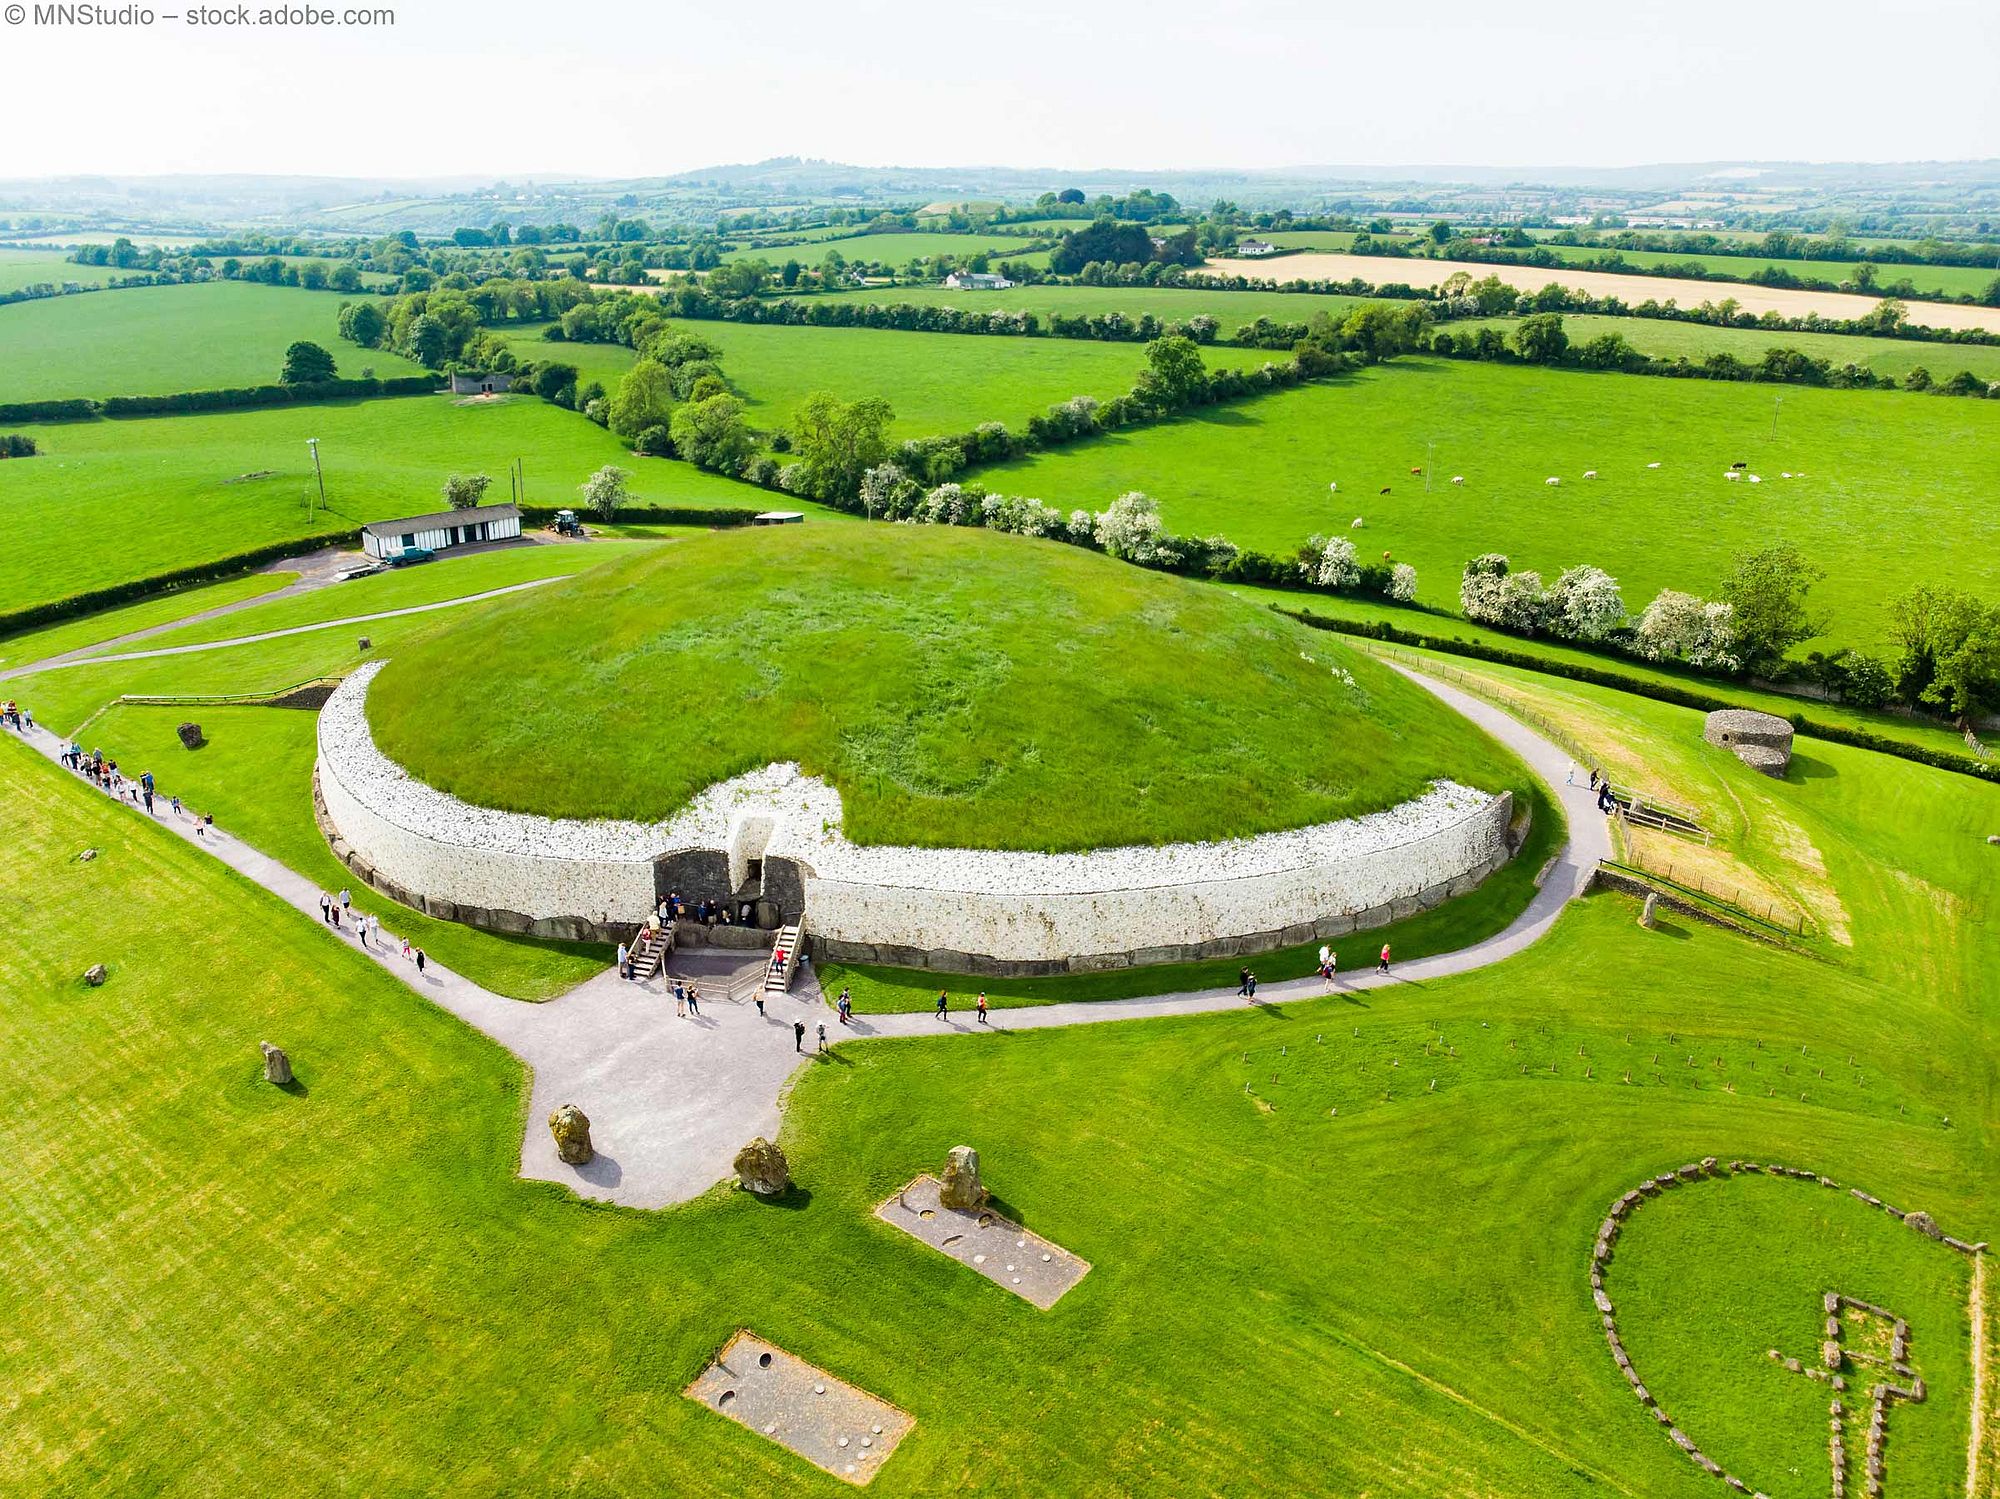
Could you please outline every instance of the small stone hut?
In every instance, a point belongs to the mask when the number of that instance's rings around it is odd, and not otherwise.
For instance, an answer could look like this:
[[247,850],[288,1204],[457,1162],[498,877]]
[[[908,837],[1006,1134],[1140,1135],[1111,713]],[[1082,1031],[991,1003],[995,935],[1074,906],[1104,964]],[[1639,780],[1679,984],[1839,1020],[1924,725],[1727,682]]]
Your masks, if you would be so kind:
[[1744,763],[1773,778],[1784,778],[1791,758],[1794,730],[1790,722],[1776,715],[1747,709],[1725,709],[1709,713],[1705,719],[1703,737],[1709,743],[1729,749]]

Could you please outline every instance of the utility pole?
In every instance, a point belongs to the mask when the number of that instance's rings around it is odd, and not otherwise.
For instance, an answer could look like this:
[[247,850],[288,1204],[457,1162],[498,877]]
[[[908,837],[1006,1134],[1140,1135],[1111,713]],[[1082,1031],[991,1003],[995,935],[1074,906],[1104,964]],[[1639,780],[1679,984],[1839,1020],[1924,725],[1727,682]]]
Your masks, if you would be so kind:
[[[312,454],[318,488],[320,509],[323,513],[327,507],[326,503],[323,476],[321,469],[319,453],[319,439],[308,437],[307,442]],[[309,495],[308,512],[308,520],[311,520],[311,506]]]
[[1774,441],[1777,437],[1779,410],[1782,405],[1782,396],[1775,396],[1774,401],[1774,407],[1771,437]]

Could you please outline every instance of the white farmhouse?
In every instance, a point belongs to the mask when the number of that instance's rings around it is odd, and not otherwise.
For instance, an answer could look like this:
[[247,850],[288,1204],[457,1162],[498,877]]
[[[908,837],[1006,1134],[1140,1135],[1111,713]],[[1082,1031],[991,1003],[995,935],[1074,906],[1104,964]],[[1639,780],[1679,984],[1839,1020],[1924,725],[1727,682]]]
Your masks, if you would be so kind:
[[1011,288],[1014,284],[1003,275],[962,271],[952,271],[942,283],[946,289],[963,290],[1003,290]]
[[397,560],[407,551],[417,549],[436,552],[459,546],[516,538],[521,535],[521,514],[517,505],[505,504],[443,511],[370,523],[362,527],[363,550],[370,556],[385,561]]
[[1241,241],[1236,248],[1236,254],[1246,257],[1263,257],[1275,254],[1278,248],[1274,243],[1252,238]]

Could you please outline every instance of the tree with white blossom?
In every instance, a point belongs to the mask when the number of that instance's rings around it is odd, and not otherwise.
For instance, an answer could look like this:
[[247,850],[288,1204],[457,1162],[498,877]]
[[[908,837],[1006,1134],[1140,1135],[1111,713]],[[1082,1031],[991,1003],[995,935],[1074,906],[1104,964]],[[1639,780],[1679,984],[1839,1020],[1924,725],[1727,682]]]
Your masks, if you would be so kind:
[[1415,601],[1418,590],[1418,573],[1413,565],[1405,562],[1394,564],[1388,589],[1388,596],[1393,600],[1406,603]]
[[1599,567],[1584,565],[1566,569],[1548,592],[1549,628],[1566,638],[1586,642],[1599,641],[1626,622],[1626,610],[1618,582]]
[[1636,649],[1649,660],[1678,660],[1698,669],[1734,672],[1741,664],[1735,649],[1734,609],[1727,603],[1705,601],[1693,595],[1673,590],[1664,590],[1646,607],[1636,629]]
[[1300,569],[1305,581],[1313,586],[1335,590],[1350,589],[1360,581],[1360,569],[1355,546],[1350,539],[1340,536],[1315,535],[1309,538],[1301,554]]
[[1171,566],[1179,561],[1181,555],[1167,532],[1156,501],[1142,492],[1130,491],[1121,496],[1095,518],[1093,533],[1096,544],[1112,557],[1146,566]]

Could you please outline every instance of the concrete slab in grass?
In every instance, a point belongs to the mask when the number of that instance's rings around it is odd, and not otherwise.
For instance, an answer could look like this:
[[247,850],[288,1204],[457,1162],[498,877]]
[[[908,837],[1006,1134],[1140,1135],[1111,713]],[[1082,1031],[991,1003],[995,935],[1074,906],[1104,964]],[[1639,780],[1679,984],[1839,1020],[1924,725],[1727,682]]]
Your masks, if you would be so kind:
[[966,1211],[942,1206],[940,1180],[926,1173],[877,1207],[875,1216],[964,1264],[1040,1308],[1048,1310],[1087,1273],[1091,1265],[1066,1249],[989,1211]]
[[913,1417],[890,1404],[831,1375],[747,1331],[739,1330],[700,1376],[682,1393],[773,1441],[837,1477],[858,1485],[867,1485],[915,1422]]

